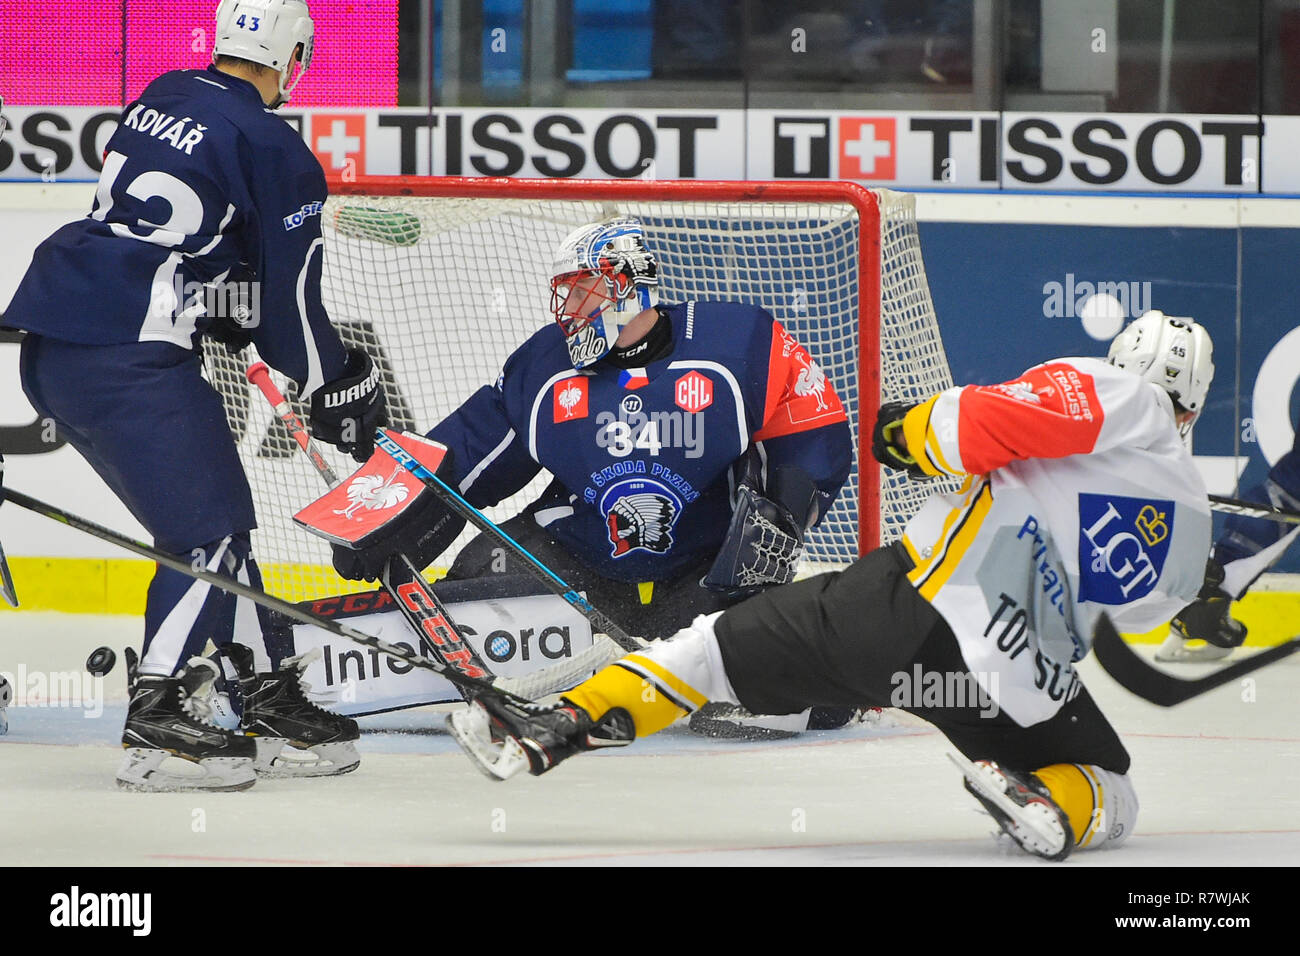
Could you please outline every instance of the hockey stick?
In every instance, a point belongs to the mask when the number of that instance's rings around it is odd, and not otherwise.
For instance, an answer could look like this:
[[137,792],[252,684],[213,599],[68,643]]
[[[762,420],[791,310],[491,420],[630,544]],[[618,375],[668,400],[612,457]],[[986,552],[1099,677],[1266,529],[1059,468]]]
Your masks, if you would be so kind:
[[391,438],[387,428],[378,428],[375,443],[437,494],[452,509],[522,559],[529,572],[588,619],[595,629],[604,633],[627,652],[645,649],[647,643],[630,635],[590,603],[553,571],[502,530],[484,514],[472,506],[457,492],[417,460]]
[[1299,637],[1226,666],[1203,678],[1188,680],[1175,677],[1148,664],[1127,645],[1107,615],[1102,614],[1094,630],[1093,648],[1101,665],[1114,680],[1127,690],[1158,706],[1171,707],[1236,680],[1242,676],[1290,655],[1300,649]]
[[[465,677],[454,673],[439,661],[429,659],[408,648],[391,644],[383,640],[313,614],[261,590],[207,570],[194,568],[191,563],[85,519],[9,488],[2,488],[0,496],[21,507],[116,545],[194,579],[204,581],[220,589],[244,598],[297,622],[318,627],[332,634],[372,648],[388,656],[419,668],[435,672],[451,680],[485,690],[496,689],[489,681]],[[534,705],[532,701],[516,697],[516,703],[526,707]]]
[[1300,512],[1294,512],[1258,503],[1230,497],[1211,494],[1208,498],[1212,509],[1222,512],[1270,520],[1281,523],[1300,524]]
[[[18,608],[19,604],[7,560],[2,546],[0,546],[0,594],[12,608]],[[3,473],[4,469],[3,456],[0,456],[0,490],[3,490]],[[3,118],[0,118],[0,135],[3,135],[4,125]],[[3,98],[0,96],[0,109],[3,105]],[[0,495],[0,504],[4,499]]]
[[[406,555],[394,554],[386,560],[379,579],[428,651],[458,675],[478,680],[492,680],[491,672],[452,622],[444,605]],[[336,487],[340,481],[306,428],[273,381],[266,363],[258,362],[248,368],[246,376],[264,395],[283,424],[329,486]],[[465,685],[463,692],[473,686]]]
[[3,548],[0,545],[0,594],[12,608],[18,608],[19,604],[14,584]]

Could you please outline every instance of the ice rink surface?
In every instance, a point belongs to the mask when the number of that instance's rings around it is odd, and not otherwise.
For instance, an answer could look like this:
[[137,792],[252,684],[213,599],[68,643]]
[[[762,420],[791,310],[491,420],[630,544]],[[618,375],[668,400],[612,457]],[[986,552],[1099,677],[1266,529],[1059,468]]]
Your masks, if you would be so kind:
[[[677,726],[619,752],[577,757],[546,776],[492,783],[476,771],[443,730],[443,715],[435,707],[363,718],[360,770],[335,779],[264,780],[242,793],[133,794],[114,786],[126,697],[123,647],[138,646],[141,624],[134,618],[8,612],[0,617],[0,670],[27,680],[19,694],[61,673],[65,699],[90,650],[104,644],[118,651],[118,665],[86,703],[45,706],[33,700],[9,710],[10,732],[0,739],[0,849],[8,866],[476,866],[487,865],[658,866],[1047,866],[991,838],[993,823],[964,791],[940,734],[904,715],[887,713],[880,725],[810,733],[792,740],[748,743],[708,740]],[[1300,665],[1300,655],[1257,672],[1253,678],[1165,711],[1120,690],[1090,659],[1080,668],[1087,684],[1130,748],[1141,810],[1136,833],[1120,851],[1074,854],[1065,867],[1294,866],[1300,857]],[[1194,677],[1213,665],[1181,665],[1180,674]]]

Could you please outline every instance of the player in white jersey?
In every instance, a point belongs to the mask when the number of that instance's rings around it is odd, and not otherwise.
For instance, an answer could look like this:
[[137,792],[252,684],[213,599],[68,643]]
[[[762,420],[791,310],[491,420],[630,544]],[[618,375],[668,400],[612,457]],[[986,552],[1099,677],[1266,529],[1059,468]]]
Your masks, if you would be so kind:
[[1170,618],[1199,590],[1211,536],[1206,490],[1182,440],[1203,406],[1213,372],[1210,337],[1197,323],[1151,311],[1129,325],[1112,344],[1108,361],[1070,357],[1039,365],[1003,385],[948,388],[921,405],[881,407],[872,447],[877,460],[921,478],[966,475],[959,493],[935,495],[909,523],[902,541],[876,550],[846,569],[772,589],[720,614],[701,616],[671,639],[605,668],[545,711],[519,709],[500,696],[486,695],[449,719],[459,742],[485,773],[503,779],[525,769],[538,775],[575,753],[651,734],[710,700],[734,701],[757,713],[790,713],[811,705],[898,706],[935,724],[956,747],[967,786],[1020,846],[1044,858],[1063,859],[1073,849],[1120,845],[1132,831],[1138,811],[1125,748],[1078,678],[1073,666],[1090,650],[1094,623],[1106,612],[1121,630],[1146,630]]

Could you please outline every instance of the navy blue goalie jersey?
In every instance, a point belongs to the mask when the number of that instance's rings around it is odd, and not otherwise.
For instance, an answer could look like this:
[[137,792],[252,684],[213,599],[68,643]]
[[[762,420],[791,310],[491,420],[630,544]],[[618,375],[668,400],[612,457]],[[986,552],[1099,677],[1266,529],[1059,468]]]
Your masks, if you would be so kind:
[[479,508],[494,504],[520,490],[544,467],[557,479],[536,505],[535,516],[562,545],[604,576],[625,581],[667,581],[716,554],[732,517],[730,470],[757,443],[769,468],[798,464],[818,485],[818,514],[825,514],[851,469],[852,443],[843,406],[812,357],[762,308],[734,303],[691,302],[659,307],[671,326],[672,351],[643,368],[623,369],[606,362],[575,372],[559,326],[552,324],[538,331],[509,358],[496,385],[482,388],[428,434],[453,450],[452,468],[461,493]]
[[104,345],[157,340],[193,349],[197,334],[228,321],[248,335],[266,361],[298,382],[307,394],[342,373],[346,355],[319,298],[322,246],[320,219],[327,188],[320,165],[295,130],[265,106],[253,84],[211,68],[160,75],[126,110],[108,143],[93,209],[87,217],[66,225],[41,244],[5,315],[5,324],[67,342]]

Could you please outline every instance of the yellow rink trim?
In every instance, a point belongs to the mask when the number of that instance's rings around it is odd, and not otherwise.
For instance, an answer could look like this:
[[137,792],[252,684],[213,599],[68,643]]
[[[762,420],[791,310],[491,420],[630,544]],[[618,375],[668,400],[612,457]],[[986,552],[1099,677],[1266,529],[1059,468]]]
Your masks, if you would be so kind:
[[[8,560],[20,604],[19,610],[54,611],[73,613],[143,615],[148,587],[156,566],[153,562],[134,559],[49,558],[9,556]],[[375,589],[376,583],[344,580],[331,568],[326,566],[259,563],[268,592],[295,601]],[[446,573],[446,568],[430,568],[425,575],[434,580]],[[0,597],[0,613],[13,610]]]

